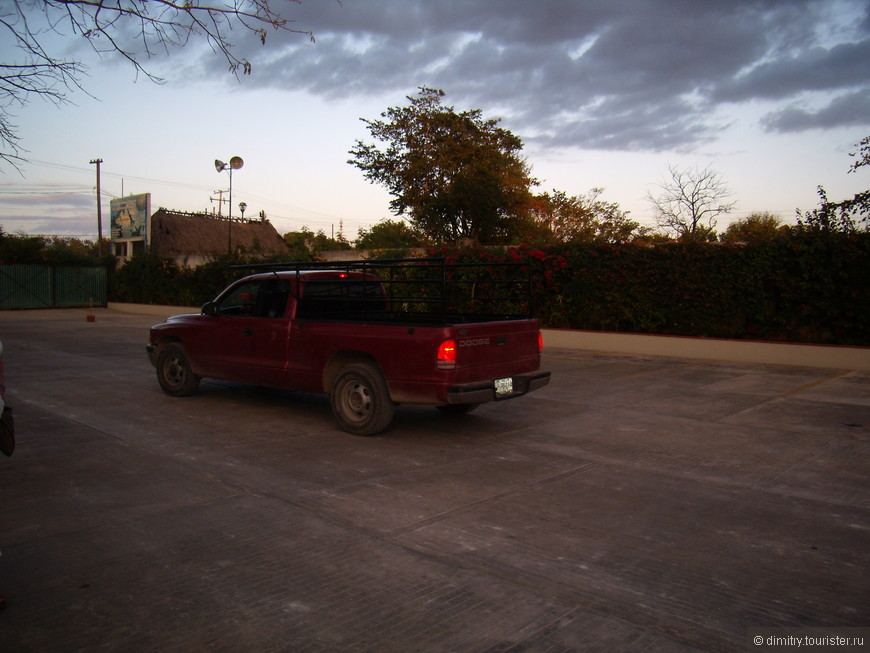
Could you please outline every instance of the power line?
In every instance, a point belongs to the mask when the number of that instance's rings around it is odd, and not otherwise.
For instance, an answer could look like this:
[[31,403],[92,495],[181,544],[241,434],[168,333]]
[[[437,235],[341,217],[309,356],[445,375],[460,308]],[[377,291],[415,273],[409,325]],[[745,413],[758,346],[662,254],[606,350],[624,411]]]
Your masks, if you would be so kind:
[[[101,175],[114,178],[148,183],[152,183],[174,187],[195,190],[202,190],[204,186],[182,182],[163,180],[145,177],[140,177],[103,170]],[[92,170],[74,166],[43,161],[30,158],[29,163],[51,168],[77,172],[92,174]]]
[[[23,196],[36,194],[43,195],[67,195],[88,193],[89,194],[93,192],[93,188],[75,188],[63,189],[53,188],[52,190],[30,189],[16,190],[0,188],[0,195],[19,195]],[[105,190],[102,194],[106,194]]]
[[[243,192],[244,197],[296,213],[300,213],[322,224],[331,224],[342,220],[344,217],[290,204],[285,202],[264,197],[253,193]],[[145,183],[150,183],[191,190],[201,191],[206,195],[211,194],[211,188],[194,184],[127,175],[111,172],[104,169],[101,174],[108,177]],[[87,169],[80,167],[38,160],[30,158],[29,163],[56,169],[92,174],[92,169]],[[305,222],[304,218],[298,217],[270,216],[270,220],[272,217],[297,222]],[[106,195],[107,191],[103,191],[100,195]]]

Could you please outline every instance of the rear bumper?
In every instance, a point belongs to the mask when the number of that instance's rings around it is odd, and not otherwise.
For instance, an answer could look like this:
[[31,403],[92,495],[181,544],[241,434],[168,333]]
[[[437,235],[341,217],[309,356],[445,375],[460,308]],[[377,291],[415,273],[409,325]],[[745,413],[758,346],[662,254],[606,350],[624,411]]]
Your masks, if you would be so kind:
[[496,393],[496,380],[454,385],[448,388],[447,398],[448,404],[477,404],[514,398],[521,396],[545,386],[549,383],[551,374],[547,371],[538,371],[511,376],[513,391],[503,394]]

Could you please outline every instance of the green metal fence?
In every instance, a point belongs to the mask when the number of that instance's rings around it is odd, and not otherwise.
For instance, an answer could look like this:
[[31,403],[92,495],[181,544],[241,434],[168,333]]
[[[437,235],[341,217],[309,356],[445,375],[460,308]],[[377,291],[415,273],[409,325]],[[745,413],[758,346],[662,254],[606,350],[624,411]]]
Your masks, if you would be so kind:
[[107,282],[106,269],[101,267],[68,267],[39,265],[9,264],[0,266],[0,309],[27,309],[38,308],[107,306]]

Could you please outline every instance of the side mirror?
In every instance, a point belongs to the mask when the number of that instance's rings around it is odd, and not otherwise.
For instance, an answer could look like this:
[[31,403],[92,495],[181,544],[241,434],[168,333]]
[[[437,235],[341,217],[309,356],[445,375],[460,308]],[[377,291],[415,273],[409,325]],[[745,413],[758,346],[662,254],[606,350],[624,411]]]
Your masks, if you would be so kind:
[[201,312],[203,315],[214,316],[218,315],[218,311],[216,302],[211,301],[206,303],[202,307]]

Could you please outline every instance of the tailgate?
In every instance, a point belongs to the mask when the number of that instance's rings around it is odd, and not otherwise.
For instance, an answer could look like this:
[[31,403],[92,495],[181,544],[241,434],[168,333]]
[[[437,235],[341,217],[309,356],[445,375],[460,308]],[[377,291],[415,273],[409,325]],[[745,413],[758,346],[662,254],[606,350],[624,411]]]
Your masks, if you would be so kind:
[[537,320],[526,319],[494,322],[474,323],[454,326],[454,337],[456,341],[456,366],[453,378],[458,383],[498,378],[536,370],[540,367],[539,328]]

